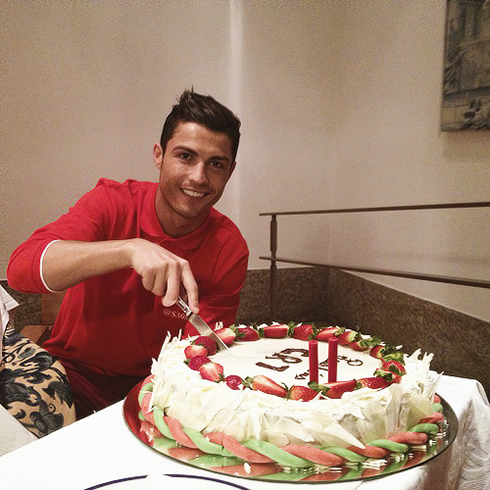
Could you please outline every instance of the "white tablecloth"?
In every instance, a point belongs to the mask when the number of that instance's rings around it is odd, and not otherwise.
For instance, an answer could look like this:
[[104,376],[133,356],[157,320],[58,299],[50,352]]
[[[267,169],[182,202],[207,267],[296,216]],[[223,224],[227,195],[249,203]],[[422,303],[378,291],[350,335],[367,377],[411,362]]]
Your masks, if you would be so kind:
[[[208,476],[235,483],[250,489],[279,490],[292,488],[290,483],[273,483],[226,476],[197,469],[170,459],[143,444],[130,431],[124,422],[121,402],[104,410],[1,457],[0,462],[0,488],[30,489],[80,490],[106,482],[132,476],[176,473]],[[424,465],[389,476],[373,480],[341,483],[328,483],[327,490],[389,490],[419,489],[442,490],[450,489],[475,490],[490,489],[490,407],[480,383],[475,380],[442,376],[438,392],[451,406],[458,417],[460,427],[457,438],[449,449]],[[179,479],[173,487],[166,485],[160,488],[186,488]],[[195,480],[194,486],[198,486],[200,480]],[[117,484],[108,488],[119,489]]]

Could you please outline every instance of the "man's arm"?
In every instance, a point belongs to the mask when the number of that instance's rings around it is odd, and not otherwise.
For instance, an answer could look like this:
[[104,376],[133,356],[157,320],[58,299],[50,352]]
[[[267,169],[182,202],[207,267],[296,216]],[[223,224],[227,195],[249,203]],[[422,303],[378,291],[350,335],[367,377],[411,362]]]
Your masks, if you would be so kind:
[[132,268],[141,276],[143,286],[158,296],[162,296],[162,304],[167,307],[176,303],[182,286],[185,291],[191,308],[195,313],[199,312],[198,293],[198,288],[188,262],[158,245],[143,239],[112,240],[99,242],[57,241],[50,244],[45,251],[42,263],[42,276],[45,283],[48,288],[55,291],[61,291],[92,277],[109,273],[128,267]]

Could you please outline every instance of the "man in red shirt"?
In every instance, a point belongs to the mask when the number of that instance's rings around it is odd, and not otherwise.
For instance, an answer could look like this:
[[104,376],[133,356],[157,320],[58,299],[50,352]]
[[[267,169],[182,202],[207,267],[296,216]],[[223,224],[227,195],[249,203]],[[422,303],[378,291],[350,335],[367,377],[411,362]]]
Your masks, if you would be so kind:
[[10,286],[22,292],[39,293],[67,291],[50,338],[43,346],[66,367],[79,418],[122,399],[133,386],[149,372],[152,358],[156,358],[167,334],[195,335],[196,332],[176,305],[179,294],[186,295],[191,308],[213,326],[217,321],[228,325],[234,322],[248,263],[248,248],[237,227],[213,207],[220,197],[234,169],[240,134],[240,121],[230,110],[211,97],[185,91],[165,121],[160,142],[154,145],[154,162],[159,171],[159,183],[129,180],[123,183],[102,179],[65,214],[56,221],[38,230],[12,253],[7,273]]

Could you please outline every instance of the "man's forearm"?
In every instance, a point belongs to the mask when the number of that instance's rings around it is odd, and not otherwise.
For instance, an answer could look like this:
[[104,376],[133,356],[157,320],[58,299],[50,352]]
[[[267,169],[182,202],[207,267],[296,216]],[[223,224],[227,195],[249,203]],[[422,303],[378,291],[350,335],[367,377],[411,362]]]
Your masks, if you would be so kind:
[[52,242],[45,251],[41,266],[42,279],[46,287],[52,291],[62,291],[87,279],[131,267],[140,276],[144,287],[158,296],[162,296],[162,304],[167,307],[175,304],[183,289],[188,298],[189,305],[195,314],[199,311],[198,288],[188,262],[168,251],[159,245],[140,238],[117,240],[97,242],[61,241]]
[[49,246],[44,255],[42,265],[42,276],[47,287],[54,291],[62,291],[89,278],[113,272],[130,266],[127,249],[128,240],[113,240],[111,241],[95,242],[61,241],[54,242]]

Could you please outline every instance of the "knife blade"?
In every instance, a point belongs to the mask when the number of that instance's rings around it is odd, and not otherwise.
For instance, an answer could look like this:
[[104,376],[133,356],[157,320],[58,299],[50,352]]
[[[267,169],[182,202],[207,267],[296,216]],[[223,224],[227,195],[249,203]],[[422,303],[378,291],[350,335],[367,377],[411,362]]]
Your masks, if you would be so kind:
[[233,356],[233,355],[228,347],[224,342],[209,326],[198,314],[193,313],[187,303],[180,297],[179,297],[177,301],[178,306],[182,309],[186,316],[188,321],[193,325],[200,334],[209,337],[215,341],[219,349],[228,352],[229,355]]

